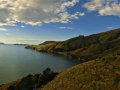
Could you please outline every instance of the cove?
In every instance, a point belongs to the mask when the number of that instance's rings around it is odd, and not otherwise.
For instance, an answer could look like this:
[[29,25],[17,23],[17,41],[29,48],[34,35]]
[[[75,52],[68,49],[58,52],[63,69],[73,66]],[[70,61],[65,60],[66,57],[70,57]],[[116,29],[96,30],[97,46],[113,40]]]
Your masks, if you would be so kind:
[[33,74],[40,73],[48,67],[52,69],[54,71],[59,72],[65,69],[73,66],[79,63],[79,61],[65,57],[60,56],[56,55],[52,55],[45,53],[43,53],[28,49],[25,49],[25,46],[19,45],[0,45],[0,84],[5,83],[7,83],[21,78],[29,74]]

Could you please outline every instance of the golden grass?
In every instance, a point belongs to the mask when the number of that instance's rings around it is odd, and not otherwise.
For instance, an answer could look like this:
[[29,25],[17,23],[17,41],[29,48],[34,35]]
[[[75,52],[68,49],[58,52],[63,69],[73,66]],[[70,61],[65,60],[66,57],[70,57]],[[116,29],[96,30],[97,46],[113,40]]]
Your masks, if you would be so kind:
[[118,56],[108,56],[108,57],[96,59],[97,60],[90,61],[86,63],[81,64],[66,70],[58,75],[55,79],[45,86],[44,88],[38,90],[120,90],[120,57]]
[[15,86],[22,80],[18,80],[5,84],[0,85],[0,90],[8,90],[8,87],[11,86]]

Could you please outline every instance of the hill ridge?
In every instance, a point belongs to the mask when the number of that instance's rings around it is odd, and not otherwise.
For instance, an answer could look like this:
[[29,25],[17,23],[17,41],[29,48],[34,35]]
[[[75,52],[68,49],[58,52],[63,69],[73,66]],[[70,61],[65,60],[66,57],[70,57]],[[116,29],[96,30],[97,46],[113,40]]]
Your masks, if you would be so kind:
[[[113,30],[105,32],[100,33],[87,36],[83,36],[81,35],[77,37],[72,38],[64,41],[58,42],[60,41],[52,42],[51,44],[51,42],[44,45],[40,44],[41,45],[32,45],[25,47],[28,48],[33,49],[38,51],[41,52],[45,52],[50,53],[63,55],[69,57],[77,58],[84,61],[84,60],[88,60],[95,59],[99,56],[101,57],[111,53],[110,50],[116,52],[120,47],[120,29],[117,29]],[[112,50],[113,49],[115,50]],[[106,53],[107,52],[109,53]]]

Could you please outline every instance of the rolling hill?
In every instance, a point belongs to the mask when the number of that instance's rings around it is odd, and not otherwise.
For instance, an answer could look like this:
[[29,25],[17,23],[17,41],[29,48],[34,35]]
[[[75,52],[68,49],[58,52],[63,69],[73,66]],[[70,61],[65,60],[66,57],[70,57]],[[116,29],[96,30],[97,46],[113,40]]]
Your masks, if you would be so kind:
[[26,48],[30,48],[36,50],[40,52],[46,52],[51,53],[64,55],[66,56],[80,59],[81,61],[85,61],[98,58],[99,57],[103,57],[110,54],[110,53],[117,52],[120,50],[120,29],[117,29],[113,30],[106,32],[95,34],[88,36],[79,36],[65,41],[59,42],[51,41],[53,42],[47,42],[49,41],[42,43],[44,44],[36,45],[31,45],[26,47]]

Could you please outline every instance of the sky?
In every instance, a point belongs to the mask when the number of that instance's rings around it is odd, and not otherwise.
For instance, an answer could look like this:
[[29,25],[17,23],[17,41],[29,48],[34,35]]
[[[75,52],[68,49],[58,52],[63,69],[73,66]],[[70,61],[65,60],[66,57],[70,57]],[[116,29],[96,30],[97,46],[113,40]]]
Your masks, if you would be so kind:
[[114,29],[119,28],[120,28],[120,0],[0,0],[0,42],[8,43],[11,44],[18,43],[33,44],[37,44],[42,43],[42,42],[51,40],[60,41],[68,39],[76,36],[83,35],[87,36],[88,35],[103,32]]

